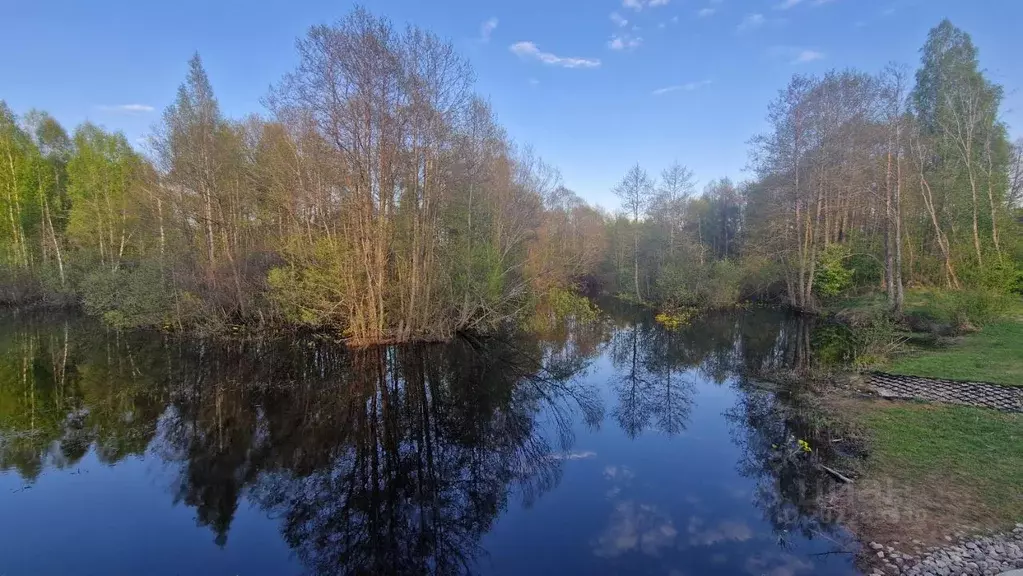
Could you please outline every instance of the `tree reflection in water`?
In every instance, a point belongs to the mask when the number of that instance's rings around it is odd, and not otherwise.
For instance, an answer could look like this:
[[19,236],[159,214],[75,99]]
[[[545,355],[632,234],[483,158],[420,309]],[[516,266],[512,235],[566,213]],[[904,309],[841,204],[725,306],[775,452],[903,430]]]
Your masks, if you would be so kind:
[[[6,319],[0,338],[0,471],[14,470],[31,483],[46,468],[71,468],[92,451],[101,463],[114,464],[132,456],[159,457],[175,471],[170,498],[194,509],[198,525],[209,528],[216,543],[226,545],[240,503],[258,506],[278,520],[284,539],[311,573],[458,573],[470,571],[484,553],[479,542],[514,500],[529,505],[560,481],[563,452],[571,448],[579,423],[595,430],[605,419],[599,386],[610,385],[612,418],[631,439],[650,429],[669,436],[683,434],[690,420],[698,381],[737,383],[738,405],[728,414],[736,443],[744,450],[739,472],[758,481],[757,503],[780,533],[829,531],[816,517],[816,471],[805,461],[779,460],[770,447],[801,433],[812,440],[817,432],[800,420],[791,400],[746,386],[748,376],[786,367],[807,365],[841,338],[821,339],[806,321],[768,311],[712,315],[671,332],[632,311],[587,324],[561,323],[539,338],[509,335],[437,345],[383,347],[352,350],[321,340],[220,342],[178,339],[153,333],[121,334],[80,319]],[[603,355],[611,360],[613,374],[586,378],[594,359]]]
[[240,500],[247,497],[280,519],[284,538],[312,573],[457,573],[467,571],[480,553],[479,541],[514,496],[528,505],[559,482],[562,462],[554,451],[570,449],[573,422],[580,419],[596,427],[604,416],[596,391],[579,383],[595,348],[592,339],[569,337],[542,342],[506,336],[441,345],[401,346],[348,350],[327,342],[245,342],[222,345],[141,335],[130,337],[71,322],[59,325],[29,323],[3,332],[4,360],[0,367],[2,409],[0,470],[16,469],[27,479],[35,478],[45,465],[72,466],[94,445],[99,460],[109,463],[150,451],[181,469],[172,489],[173,499],[196,509],[197,522],[213,531],[217,544],[225,544]]

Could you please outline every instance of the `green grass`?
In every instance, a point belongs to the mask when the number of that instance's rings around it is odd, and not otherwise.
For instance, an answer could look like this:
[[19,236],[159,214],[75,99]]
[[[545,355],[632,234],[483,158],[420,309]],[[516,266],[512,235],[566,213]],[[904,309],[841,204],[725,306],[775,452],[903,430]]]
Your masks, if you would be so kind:
[[[1003,413],[970,407],[903,404],[876,404],[859,417],[871,437],[870,467],[910,486],[940,478],[970,499],[982,503],[986,514],[998,521],[1009,523],[1023,519],[1023,500],[1019,497],[1023,484],[1023,415]],[[949,493],[938,497],[954,499],[957,494]]]
[[985,326],[981,331],[961,337],[948,346],[939,348],[915,348],[907,355],[895,360],[886,370],[890,373],[959,380],[982,381],[1023,387],[1023,322],[1010,319]]
[[[928,332],[906,333],[908,344],[904,353],[881,368],[886,371],[899,374],[967,381],[982,381],[1023,387],[1023,299],[1007,297],[989,316],[1002,318],[986,324],[979,331],[973,332],[944,344],[934,344],[934,334]],[[938,322],[948,322],[950,300],[959,294],[933,289],[916,289],[907,291],[905,298],[905,315]],[[881,292],[835,301],[829,309],[848,318],[868,318],[887,309],[887,300]],[[927,325],[928,321],[920,321],[920,325]]]

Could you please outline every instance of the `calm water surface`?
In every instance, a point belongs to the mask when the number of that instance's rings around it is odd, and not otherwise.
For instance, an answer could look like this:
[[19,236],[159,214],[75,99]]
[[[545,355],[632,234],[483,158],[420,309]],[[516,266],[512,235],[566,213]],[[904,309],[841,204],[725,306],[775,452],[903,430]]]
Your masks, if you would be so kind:
[[543,338],[507,336],[440,345],[379,348],[354,352],[322,341],[222,343],[178,340],[158,334],[117,334],[83,319],[9,315],[0,319],[0,575],[242,575],[476,573],[489,574],[854,575],[849,534],[814,504],[826,484],[809,457],[794,452],[797,438],[813,437],[790,393],[759,385],[750,374],[809,361],[811,349],[828,349],[804,322],[770,311],[756,310],[703,318],[677,331],[665,330],[641,314],[617,312],[596,323],[563,326]]

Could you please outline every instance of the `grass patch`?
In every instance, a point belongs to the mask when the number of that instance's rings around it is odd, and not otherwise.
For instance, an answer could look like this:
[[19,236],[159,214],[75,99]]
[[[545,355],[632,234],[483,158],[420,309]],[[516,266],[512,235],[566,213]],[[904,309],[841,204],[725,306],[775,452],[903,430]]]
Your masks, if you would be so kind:
[[986,326],[980,331],[959,338],[947,347],[926,349],[918,348],[906,356],[895,360],[886,370],[890,373],[959,380],[982,381],[1023,387],[1023,322],[1010,319]]
[[900,548],[905,552],[928,545],[945,544],[945,536],[958,533],[973,534],[1004,530],[1023,519],[1023,500],[1019,495],[1023,480],[1023,416],[970,407],[883,401],[838,395],[828,398],[824,405],[842,431],[867,457],[863,460],[849,460],[839,465],[855,471],[856,483],[847,485],[832,497],[847,526],[863,541],[918,543]]
[[[908,326],[915,331],[901,333],[907,344],[905,354],[895,356],[893,360],[875,365],[890,373],[955,380],[991,382],[1004,385],[1023,386],[1023,299],[981,291],[948,291],[918,288],[906,292],[905,311]],[[887,310],[888,305],[884,294],[872,293],[838,301],[830,308],[832,312],[862,332],[871,325],[870,320]],[[939,334],[961,334],[963,326],[972,331],[954,339],[940,338]]]
[[[962,517],[959,524],[981,523],[993,528],[1014,523],[1023,517],[1023,500],[1019,496],[1023,481],[1023,415],[1003,413],[971,407],[879,403],[863,413],[860,418],[870,438],[869,468],[874,473],[892,477],[896,483],[911,487],[933,503],[971,503],[967,510],[957,511]],[[934,486],[940,486],[940,493],[926,494]],[[935,479],[941,479],[939,484],[930,483]]]

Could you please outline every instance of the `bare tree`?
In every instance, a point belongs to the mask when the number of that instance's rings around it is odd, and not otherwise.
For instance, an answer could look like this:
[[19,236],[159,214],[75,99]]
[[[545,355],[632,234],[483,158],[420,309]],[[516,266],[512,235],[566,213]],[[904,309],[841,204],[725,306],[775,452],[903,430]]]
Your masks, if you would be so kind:
[[653,184],[645,171],[637,163],[627,173],[621,182],[617,184],[613,191],[620,198],[623,209],[632,216],[633,228],[633,243],[634,285],[636,298],[642,300],[639,278],[639,235],[640,229],[639,225],[640,217],[646,214],[653,192]]

